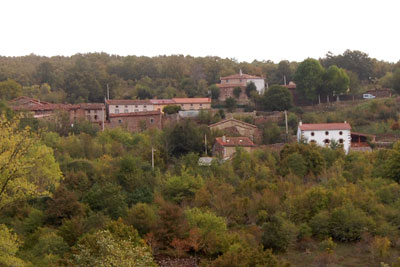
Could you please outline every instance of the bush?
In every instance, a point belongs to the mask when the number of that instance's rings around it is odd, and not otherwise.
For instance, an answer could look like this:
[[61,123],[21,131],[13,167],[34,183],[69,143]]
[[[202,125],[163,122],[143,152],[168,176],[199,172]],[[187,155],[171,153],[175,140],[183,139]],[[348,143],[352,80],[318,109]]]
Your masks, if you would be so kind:
[[289,246],[294,240],[296,236],[296,229],[294,225],[289,221],[278,215],[273,215],[269,221],[263,224],[262,228],[264,232],[262,236],[262,241],[264,248],[269,248],[277,252],[285,252]]
[[169,106],[165,106],[163,109],[163,112],[167,114],[173,114],[177,113],[181,110],[181,106],[175,105],[167,105]]

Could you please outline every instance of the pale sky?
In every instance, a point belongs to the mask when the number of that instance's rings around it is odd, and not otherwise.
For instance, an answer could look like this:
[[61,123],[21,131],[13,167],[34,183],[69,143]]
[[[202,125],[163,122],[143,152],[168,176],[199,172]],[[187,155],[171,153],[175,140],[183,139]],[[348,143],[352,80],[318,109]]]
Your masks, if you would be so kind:
[[197,56],[217,56],[225,58],[234,58],[239,61],[270,60],[277,62],[283,59],[294,61],[301,61],[307,57],[322,58],[329,50],[335,54],[342,54],[346,49],[360,50],[378,59],[393,62],[400,61],[400,0],[265,0],[226,0],[143,0],[139,1],[117,0],[102,1],[98,0],[0,0],[0,27],[1,31],[0,48],[0,56],[20,56],[32,53],[45,56],[64,55],[69,56],[77,53],[98,52],[105,52],[110,54],[148,56],[179,54]]

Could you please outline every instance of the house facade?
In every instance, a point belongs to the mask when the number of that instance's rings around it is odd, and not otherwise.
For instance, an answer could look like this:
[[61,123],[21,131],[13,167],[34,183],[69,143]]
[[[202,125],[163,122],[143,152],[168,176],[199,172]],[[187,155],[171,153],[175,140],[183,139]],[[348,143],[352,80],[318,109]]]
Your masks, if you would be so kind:
[[175,105],[181,106],[181,110],[185,111],[192,110],[197,110],[210,109],[211,107],[211,98],[173,98],[172,100],[174,101]]
[[248,137],[229,137],[223,136],[221,137],[217,137],[215,141],[215,143],[213,147],[213,156],[218,156],[222,158],[228,158],[232,157],[235,153],[237,147],[240,147],[249,152],[256,146]]
[[176,105],[175,101],[174,101],[171,99],[152,99],[150,100],[149,100],[153,106],[154,110],[158,110],[162,113],[164,113],[163,110],[164,107],[167,106],[172,105]]
[[333,139],[337,144],[342,145],[347,155],[349,151],[351,146],[351,128],[350,124],[346,122],[342,123],[331,123],[309,124],[304,124],[300,122],[298,127],[297,136],[298,141],[304,140],[308,143],[329,147]]
[[160,129],[162,128],[162,116],[161,111],[158,110],[154,111],[150,111],[138,112],[115,114],[109,114],[109,120],[106,126],[108,128],[115,128],[120,127],[125,129],[131,132],[139,132],[143,131],[147,129],[155,128]]
[[254,83],[259,94],[263,94],[265,89],[265,81],[263,77],[253,76],[254,75],[243,74],[240,69],[240,73],[220,78],[221,83],[216,86],[220,88],[220,93],[219,100],[224,101],[230,97],[235,97],[233,92],[236,87],[240,87],[242,91],[237,99],[239,103],[248,101],[248,98],[245,92],[245,88],[250,82]]
[[229,118],[213,124],[209,125],[210,130],[225,130],[230,133],[236,133],[240,136],[248,137],[249,138],[253,141],[256,134],[257,128],[256,126],[233,118]]
[[116,114],[127,113],[140,112],[153,111],[154,109],[154,105],[149,101],[151,100],[106,100],[107,110],[108,114]]

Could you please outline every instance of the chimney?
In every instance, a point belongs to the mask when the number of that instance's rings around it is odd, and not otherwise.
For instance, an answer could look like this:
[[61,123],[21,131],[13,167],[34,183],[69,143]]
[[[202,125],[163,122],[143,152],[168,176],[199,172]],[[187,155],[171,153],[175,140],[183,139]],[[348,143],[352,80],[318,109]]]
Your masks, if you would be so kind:
[[222,141],[225,142],[226,142],[226,136],[224,134],[222,137]]
[[299,126],[302,126],[302,121],[299,121]]

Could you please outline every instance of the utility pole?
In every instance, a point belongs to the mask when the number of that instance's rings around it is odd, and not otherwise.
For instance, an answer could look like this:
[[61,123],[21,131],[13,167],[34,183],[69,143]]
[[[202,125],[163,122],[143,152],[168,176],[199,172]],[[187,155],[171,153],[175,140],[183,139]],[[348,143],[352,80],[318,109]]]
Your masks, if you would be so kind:
[[207,157],[207,137],[205,133],[205,154]]
[[284,75],[284,84],[286,87],[286,75]]
[[110,98],[109,91],[109,85],[107,82],[107,100],[111,99]]
[[288,121],[287,116],[287,112],[285,109],[284,114],[285,112],[285,118],[286,132],[286,137],[288,143],[288,138],[289,140],[288,135]]
[[152,156],[151,154],[152,158],[152,170],[154,170],[154,152],[156,151],[152,146],[151,150]]
[[104,119],[105,115],[104,108],[103,106],[102,109],[102,131],[104,131],[104,122],[105,124]]

